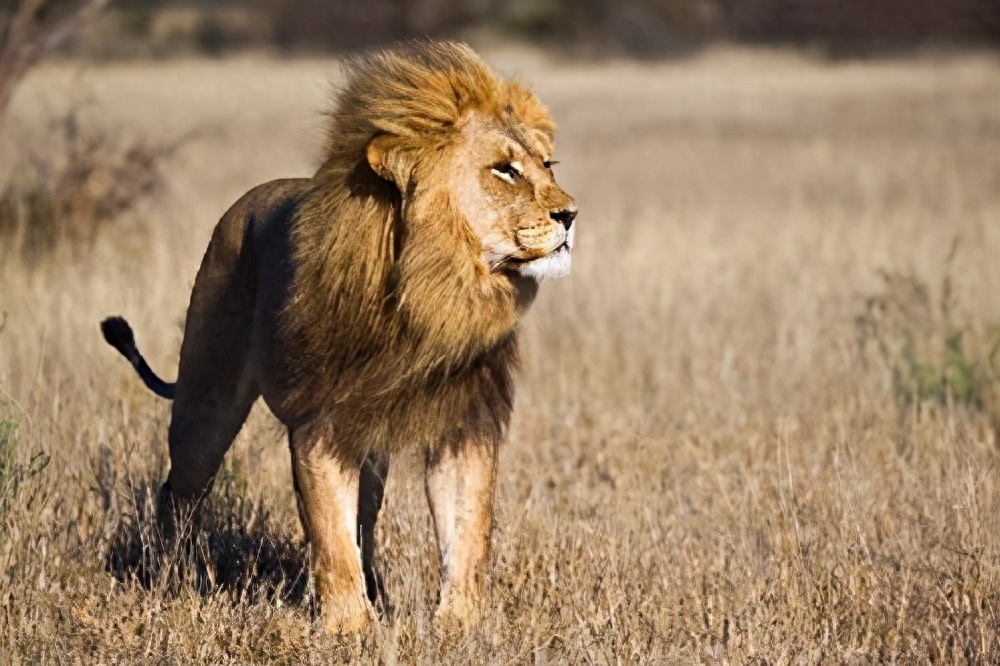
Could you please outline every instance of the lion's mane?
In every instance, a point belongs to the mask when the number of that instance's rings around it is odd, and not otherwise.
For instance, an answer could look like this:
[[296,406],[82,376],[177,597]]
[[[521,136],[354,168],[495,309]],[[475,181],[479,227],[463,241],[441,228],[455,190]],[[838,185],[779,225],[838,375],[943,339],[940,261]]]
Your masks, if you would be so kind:
[[297,383],[289,401],[304,420],[328,424],[337,449],[360,456],[373,450],[389,452],[404,446],[430,446],[472,439],[497,440],[506,428],[513,398],[512,373],[517,361],[517,311],[515,290],[507,279],[489,273],[477,258],[482,249],[442,184],[411,182],[408,187],[428,187],[437,193],[410,207],[396,185],[380,178],[366,160],[366,148],[374,136],[390,135],[412,154],[432,159],[441,146],[455,138],[463,118],[471,111],[493,115],[551,150],[554,125],[547,111],[528,89],[498,76],[467,46],[451,43],[415,43],[403,48],[354,58],[345,64],[347,82],[329,116],[325,157],[310,192],[299,201],[292,228],[292,285],[281,323],[286,348],[296,352],[290,360]]

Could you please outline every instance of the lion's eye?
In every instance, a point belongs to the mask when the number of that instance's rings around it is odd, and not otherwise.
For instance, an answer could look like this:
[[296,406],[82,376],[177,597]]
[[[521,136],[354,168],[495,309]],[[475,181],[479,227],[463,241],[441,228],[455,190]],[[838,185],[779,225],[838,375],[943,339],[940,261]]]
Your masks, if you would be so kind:
[[517,164],[511,163],[503,163],[493,167],[491,171],[494,175],[508,183],[513,185],[517,177],[521,175],[521,172]]

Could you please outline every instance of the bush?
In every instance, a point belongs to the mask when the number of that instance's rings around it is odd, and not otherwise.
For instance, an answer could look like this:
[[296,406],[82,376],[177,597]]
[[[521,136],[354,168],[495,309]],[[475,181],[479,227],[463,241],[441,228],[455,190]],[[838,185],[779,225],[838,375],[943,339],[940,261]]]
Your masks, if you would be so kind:
[[969,321],[960,317],[952,286],[951,270],[957,248],[957,242],[947,258],[945,275],[936,296],[926,282],[914,275],[895,271],[881,271],[882,290],[866,298],[863,312],[857,318],[859,341],[866,360],[874,359],[889,372],[893,396],[901,409],[920,409],[926,406],[963,405],[988,417],[996,429],[1000,426],[1000,324]]
[[0,418],[0,498],[6,497],[13,474],[17,442],[17,421],[9,418]]
[[19,461],[18,456],[19,436],[18,438],[19,422],[15,418],[4,415],[4,404],[0,401],[0,511],[4,510],[8,501],[18,493],[25,481],[41,473],[49,463],[49,456],[40,452],[35,454],[26,462]]

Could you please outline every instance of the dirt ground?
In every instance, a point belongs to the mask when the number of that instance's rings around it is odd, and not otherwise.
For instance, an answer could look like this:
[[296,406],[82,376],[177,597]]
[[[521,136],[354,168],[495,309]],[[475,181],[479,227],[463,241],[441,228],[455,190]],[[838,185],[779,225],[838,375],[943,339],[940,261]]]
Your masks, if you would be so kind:
[[482,625],[466,636],[439,632],[432,619],[439,574],[418,454],[394,462],[381,526],[381,563],[393,610],[363,638],[338,639],[319,632],[282,430],[259,405],[228,456],[192,566],[149,560],[150,490],[165,475],[169,403],[153,398],[101,338],[96,324],[109,313],[127,315],[152,366],[173,378],[190,285],[215,222],[237,196],[266,179],[309,174],[317,162],[324,110],[340,72],[335,61],[240,58],[97,65],[46,64],[19,88],[1,138],[9,152],[59,150],[52,122],[75,109],[81,131],[102,131],[154,146],[171,146],[159,163],[163,186],[107,227],[92,250],[30,270],[8,256],[0,268],[0,449],[0,663],[320,663],[361,660],[389,663],[995,663],[1000,661],[1000,204],[1000,59],[982,54],[827,64],[790,52],[720,50],[666,63],[575,63],[512,48],[484,54],[500,69],[530,82],[558,120],[556,177],[579,200],[578,245],[570,278],[545,285],[524,324],[524,362],[514,419],[502,457],[490,585]]

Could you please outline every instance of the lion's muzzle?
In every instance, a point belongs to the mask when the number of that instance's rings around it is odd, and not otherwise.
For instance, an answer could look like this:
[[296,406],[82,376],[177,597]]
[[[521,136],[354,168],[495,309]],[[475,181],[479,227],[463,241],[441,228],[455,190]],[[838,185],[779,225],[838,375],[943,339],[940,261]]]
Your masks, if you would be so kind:
[[542,226],[516,230],[516,240],[520,253],[516,258],[522,260],[529,260],[541,258],[555,251],[565,244],[568,233],[565,227],[559,224],[550,224]]
[[[575,234],[571,218],[566,226],[558,225],[558,232],[551,233],[539,239],[540,245],[546,248],[534,258],[520,261],[516,265],[516,270],[521,276],[533,279],[538,282],[547,279],[564,277],[569,274],[571,266],[571,258]],[[520,231],[518,233],[518,243],[522,242]]]

